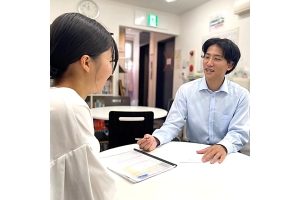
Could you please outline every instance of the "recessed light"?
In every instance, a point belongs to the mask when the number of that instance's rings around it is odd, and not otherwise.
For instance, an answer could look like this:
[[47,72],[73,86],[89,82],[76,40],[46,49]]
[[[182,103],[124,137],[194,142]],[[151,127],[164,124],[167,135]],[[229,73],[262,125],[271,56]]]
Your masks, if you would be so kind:
[[166,2],[170,2],[169,3],[177,1],[178,0],[166,0]]

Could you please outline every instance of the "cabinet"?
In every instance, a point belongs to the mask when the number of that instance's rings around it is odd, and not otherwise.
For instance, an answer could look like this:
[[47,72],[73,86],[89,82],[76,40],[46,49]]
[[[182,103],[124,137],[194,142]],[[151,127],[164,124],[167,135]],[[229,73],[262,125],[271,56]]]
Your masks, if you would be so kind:
[[233,82],[234,82],[245,88],[250,92],[250,80],[251,79],[247,78],[233,77],[228,80],[231,80]]
[[87,96],[86,100],[85,100],[90,108],[101,107],[105,106],[104,104],[105,100],[105,96],[113,96],[113,94],[108,94],[94,93],[96,94],[91,94]]
[[105,96],[114,96],[114,94],[113,89],[114,91],[113,84],[114,86],[113,80],[113,76],[112,76],[107,80],[102,92],[101,93],[97,93],[89,94],[86,99],[85,101],[86,101],[90,108],[101,107],[105,106],[104,104]]
[[[104,104],[105,100],[104,102],[106,96],[116,96],[116,94],[114,94],[118,92],[119,91],[112,92],[116,89],[112,88],[114,87],[112,86],[117,84],[113,83],[113,76],[111,76],[107,81],[105,86],[104,87],[102,92],[101,93],[97,93],[89,94],[85,100],[90,108],[100,107],[105,106]],[[50,78],[50,88],[53,81],[54,80]]]

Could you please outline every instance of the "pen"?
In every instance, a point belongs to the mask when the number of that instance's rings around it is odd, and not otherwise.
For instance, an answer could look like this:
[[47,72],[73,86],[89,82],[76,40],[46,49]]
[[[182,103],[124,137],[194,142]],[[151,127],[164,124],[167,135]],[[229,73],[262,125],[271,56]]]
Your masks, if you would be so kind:
[[136,141],[143,139],[149,140],[147,139],[149,138],[135,138]]

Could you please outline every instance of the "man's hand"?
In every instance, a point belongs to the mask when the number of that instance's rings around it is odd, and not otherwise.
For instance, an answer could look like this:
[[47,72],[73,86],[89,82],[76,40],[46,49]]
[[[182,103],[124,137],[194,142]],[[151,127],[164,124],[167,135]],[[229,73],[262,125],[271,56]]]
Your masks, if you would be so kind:
[[217,144],[212,146],[211,146],[201,150],[195,151],[199,154],[204,154],[202,158],[202,162],[206,162],[210,160],[211,165],[212,164],[216,162],[218,159],[218,163],[221,164],[224,160],[227,154],[227,151],[225,147],[221,145]]
[[142,149],[146,151],[150,151],[154,150],[157,146],[157,144],[156,140],[152,135],[146,134],[145,133],[144,138],[143,138],[137,141],[137,145],[138,144],[140,149]]

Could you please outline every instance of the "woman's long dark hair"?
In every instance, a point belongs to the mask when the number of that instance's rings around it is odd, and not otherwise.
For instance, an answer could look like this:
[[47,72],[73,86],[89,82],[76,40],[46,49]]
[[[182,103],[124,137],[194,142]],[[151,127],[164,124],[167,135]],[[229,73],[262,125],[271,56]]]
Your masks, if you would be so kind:
[[84,55],[88,55],[94,59],[95,59],[102,53],[106,51],[110,48],[112,48],[112,52],[113,72],[117,64],[119,56],[117,46],[112,36],[100,23],[95,20],[78,13],[65,13],[56,18],[50,26],[50,75],[51,79],[59,79],[64,73],[67,69],[69,65],[80,59]]

